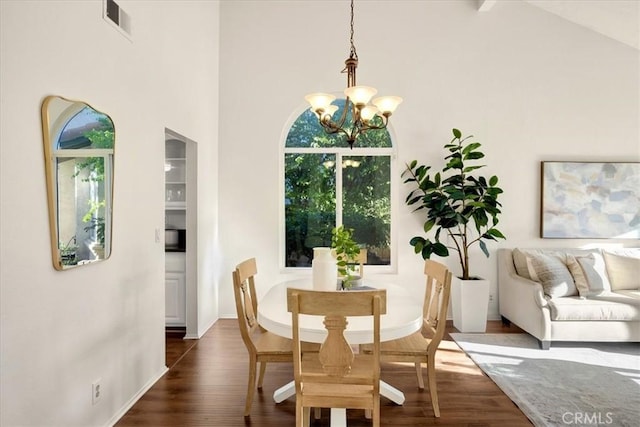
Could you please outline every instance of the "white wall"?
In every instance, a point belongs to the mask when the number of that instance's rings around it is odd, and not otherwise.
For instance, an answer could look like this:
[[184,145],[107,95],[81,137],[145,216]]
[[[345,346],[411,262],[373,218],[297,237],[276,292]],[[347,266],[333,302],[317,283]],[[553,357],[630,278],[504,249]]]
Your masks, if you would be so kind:
[[[0,2],[0,153],[0,229],[1,355],[0,424],[4,426],[99,426],[113,423],[136,395],[159,377],[165,369],[164,334],[164,254],[162,242],[154,242],[155,230],[164,226],[164,132],[166,127],[198,142],[199,200],[199,289],[198,326],[202,334],[217,316],[215,264],[217,255],[218,32],[219,2],[151,2],[122,0],[117,3],[132,17],[133,42],[128,41],[102,19],[102,1],[51,1],[27,2],[4,0]],[[44,97],[52,94],[82,100],[109,114],[115,123],[116,136],[113,252],[108,261],[63,272],[54,271],[51,263],[40,116],[40,105]],[[102,400],[92,407],[91,383],[100,377],[102,385]]]
[[[639,51],[520,1],[499,1],[489,13],[478,13],[476,0],[446,1],[395,1],[355,2],[355,42],[359,57],[358,83],[376,86],[381,94],[398,94],[405,99],[392,119],[398,140],[398,167],[415,158],[440,168],[445,153],[442,146],[451,139],[451,127],[474,134],[483,145],[487,163],[486,174],[498,174],[503,188],[501,229],[509,240],[488,246],[493,254],[500,246],[578,246],[592,242],[581,240],[543,240],[539,238],[540,161],[547,160],[606,161],[640,161]],[[304,94],[315,91],[338,91],[345,87],[346,76],[340,72],[349,53],[349,7],[346,1],[246,1],[221,3],[220,98],[220,158],[220,176],[226,184],[220,188],[221,245],[224,249],[220,283],[220,316],[234,316],[231,269],[244,258],[257,256],[260,292],[287,276],[278,270],[281,242],[279,232],[279,173],[283,126],[294,111],[300,111]],[[400,187],[395,203],[398,210],[398,274],[382,278],[422,290],[422,262],[407,242],[422,230],[422,220],[403,204],[408,188]],[[476,247],[471,272],[489,278],[496,294],[496,256],[486,259]],[[490,317],[497,318],[497,297],[490,306]],[[458,273],[459,267],[452,257],[445,261]]]
[[[133,20],[134,42],[130,43],[101,19],[101,2],[26,2],[4,0],[0,2],[0,376],[0,425],[102,426],[114,420],[134,397],[164,371],[164,326],[163,247],[154,241],[154,230],[163,226],[163,147],[165,126],[198,143],[198,329],[201,334],[219,315],[234,316],[230,275],[234,264],[249,256],[258,256],[261,291],[287,276],[279,271],[279,166],[283,125],[303,106],[303,95],[314,90],[338,91],[344,87],[343,62],[348,55],[348,2],[331,1],[226,1],[204,1],[120,1]],[[445,1],[396,1],[356,2],[356,45],[360,59],[357,81],[405,98],[394,119],[399,165],[416,158],[439,165],[452,126],[476,135],[487,153],[488,173],[499,174],[504,191],[501,225],[509,240],[489,246],[494,253],[498,246],[579,246],[590,241],[538,239],[540,160],[640,160],[639,52],[520,1],[498,2],[489,13],[477,14],[475,0]],[[42,99],[51,93],[86,101],[111,115],[116,127],[116,168],[113,255],[107,262],[58,273],[51,267],[39,110]],[[398,190],[398,274],[383,278],[413,286],[421,281],[422,263],[406,242],[421,230],[421,222],[403,203],[406,188]],[[496,283],[495,258],[475,257],[474,270]],[[103,399],[97,406],[91,406],[91,382],[102,377]]]

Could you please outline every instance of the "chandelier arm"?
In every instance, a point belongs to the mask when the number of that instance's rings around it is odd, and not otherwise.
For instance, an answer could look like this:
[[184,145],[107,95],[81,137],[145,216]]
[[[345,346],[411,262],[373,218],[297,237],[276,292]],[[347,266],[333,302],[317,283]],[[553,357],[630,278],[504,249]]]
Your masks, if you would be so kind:
[[370,124],[371,122],[370,120],[367,124],[363,125],[362,132],[366,131],[367,130],[379,130],[387,128],[389,116],[385,115],[384,116],[380,116],[382,121],[381,125]]
[[[340,129],[344,127],[348,115],[351,114],[353,123],[359,122],[359,117],[355,104],[346,96],[344,107],[339,119],[335,121],[331,120],[331,117],[324,120],[319,120],[320,124],[326,129],[331,129],[336,128]],[[349,132],[343,131],[348,136]]]
[[327,134],[344,134],[348,141],[350,137],[350,135],[343,127],[339,127],[337,126],[332,122],[326,122],[321,124]]
[[335,122],[333,121],[329,118],[319,121],[319,122],[324,129],[328,132],[331,133],[335,133],[339,131],[343,131],[344,133],[344,120],[339,122]]
[[378,125],[372,124],[371,121],[367,122],[359,121],[357,127],[356,125],[352,126],[351,133],[353,142],[359,136],[367,131],[372,130],[381,130],[387,128],[388,122],[388,116],[381,116],[382,124]]
[[345,100],[345,104],[344,104],[342,112],[337,122],[336,122],[340,128],[342,128],[346,122],[346,121],[348,114],[349,106],[353,104],[348,97]]
[[321,125],[327,133],[332,134],[338,133],[338,132],[342,131],[342,128],[333,122],[329,120],[325,120],[320,122]]

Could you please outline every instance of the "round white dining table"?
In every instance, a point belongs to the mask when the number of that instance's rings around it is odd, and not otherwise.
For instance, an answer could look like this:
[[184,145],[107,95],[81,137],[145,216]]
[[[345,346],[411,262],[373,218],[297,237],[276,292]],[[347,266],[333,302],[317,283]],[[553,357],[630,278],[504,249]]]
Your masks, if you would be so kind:
[[[381,341],[387,341],[405,337],[420,329],[422,325],[422,301],[419,301],[402,287],[391,284],[379,284],[365,286],[365,288],[387,289],[387,313],[381,316],[381,324],[380,337]],[[299,279],[280,283],[272,287],[258,303],[258,322],[264,328],[275,334],[292,339],[292,324],[291,313],[287,311],[287,288],[312,289],[312,285],[310,279]],[[373,317],[350,317],[344,334],[349,344],[364,344],[373,342]],[[300,315],[300,339],[307,342],[322,343],[326,336],[326,330],[323,324],[323,316]]]
[[[421,329],[423,322],[423,311],[422,300],[410,294],[406,289],[397,285],[376,283],[369,284],[365,283],[364,288],[387,289],[387,313],[381,316],[380,335],[381,341],[389,341],[407,336]],[[311,278],[281,282],[272,287],[260,300],[258,306],[258,323],[267,330],[275,334],[288,338],[292,338],[292,320],[291,313],[287,311],[287,288],[312,289]],[[348,323],[344,335],[350,344],[364,344],[373,342],[373,318],[369,316],[347,318]],[[300,337],[302,341],[318,343],[322,343],[327,335],[322,316],[301,315],[299,322],[300,326]],[[405,399],[403,392],[381,380],[380,385],[380,394],[401,405]],[[295,394],[295,384],[290,382],[274,392],[274,399],[277,403],[281,402]],[[331,408],[331,427],[346,426],[346,411],[342,408]],[[348,292],[357,291],[356,287],[353,291],[335,291],[338,292]]]

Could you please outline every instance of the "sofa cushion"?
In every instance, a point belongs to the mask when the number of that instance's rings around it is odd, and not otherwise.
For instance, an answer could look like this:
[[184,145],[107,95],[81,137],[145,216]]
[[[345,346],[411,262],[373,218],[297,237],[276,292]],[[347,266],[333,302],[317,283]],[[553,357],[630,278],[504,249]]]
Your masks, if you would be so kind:
[[632,296],[618,293],[606,292],[599,295],[586,299],[582,297],[570,297],[550,298],[548,302],[551,312],[551,320],[556,321],[600,321],[604,320],[619,321],[640,321],[640,299]]
[[535,254],[530,254],[527,261],[530,265],[529,274],[532,280],[540,282],[543,288],[545,295],[552,297],[557,297],[579,295],[573,279],[565,263],[566,257],[559,255]]
[[604,251],[603,253],[607,271],[610,281],[612,291],[623,290],[627,290],[640,289],[640,250],[630,250],[624,251]]
[[590,293],[588,282],[585,274],[576,257],[572,255],[567,255],[566,262],[567,267],[574,280],[574,282],[578,291],[579,295],[585,297],[589,295]]
[[619,290],[614,293],[617,295],[623,295],[627,296],[640,300],[640,290]]
[[590,253],[586,255],[567,255],[567,266],[574,280],[577,289],[580,295],[586,297],[599,294],[603,292],[610,292],[611,288],[604,259],[602,255],[598,253]]
[[559,251],[543,249],[525,249],[515,248],[512,253],[513,260],[516,271],[519,275],[530,280],[534,280],[529,271],[533,271],[532,260],[532,255],[555,255],[564,256],[563,252]]

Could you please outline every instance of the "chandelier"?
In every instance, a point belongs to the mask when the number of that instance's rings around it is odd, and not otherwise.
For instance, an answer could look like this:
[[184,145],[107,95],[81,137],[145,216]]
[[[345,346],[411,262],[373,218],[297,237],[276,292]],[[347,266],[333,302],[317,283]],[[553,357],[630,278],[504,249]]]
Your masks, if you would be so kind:
[[[403,99],[397,96],[386,96],[375,98],[369,102],[377,92],[376,88],[356,85],[356,70],[358,63],[358,58],[354,43],[354,0],[351,0],[350,43],[350,54],[345,63],[346,67],[341,73],[347,73],[347,87],[344,91],[346,98],[343,110],[339,118],[334,121],[332,116],[340,107],[332,103],[337,99],[333,95],[325,93],[313,93],[305,96],[317,118],[319,123],[328,134],[343,134],[351,148],[359,135],[369,130],[385,129],[391,116]],[[373,120],[377,115],[381,120]]]

